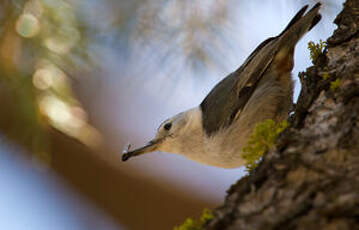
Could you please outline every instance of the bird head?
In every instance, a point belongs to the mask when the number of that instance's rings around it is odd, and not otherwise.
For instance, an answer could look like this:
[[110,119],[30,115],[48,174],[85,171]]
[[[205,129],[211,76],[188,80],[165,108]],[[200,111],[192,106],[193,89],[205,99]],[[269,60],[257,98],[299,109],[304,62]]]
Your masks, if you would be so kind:
[[192,109],[187,111],[180,113],[162,122],[157,131],[155,138],[150,141],[144,146],[131,151],[127,151],[123,154],[122,159],[124,161],[128,160],[129,158],[147,153],[157,151],[167,152],[174,153],[181,153],[182,149],[186,144],[186,140],[191,139],[191,133],[195,127],[198,122],[193,121],[197,120],[195,114],[198,113],[197,109]]

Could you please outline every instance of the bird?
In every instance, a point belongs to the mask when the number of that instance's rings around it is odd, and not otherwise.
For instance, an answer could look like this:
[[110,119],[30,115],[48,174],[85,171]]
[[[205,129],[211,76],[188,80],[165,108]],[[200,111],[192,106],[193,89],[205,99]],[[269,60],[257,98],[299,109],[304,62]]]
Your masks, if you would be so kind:
[[281,33],[275,37],[271,37],[262,42],[249,56],[239,68],[220,81],[209,93],[199,105],[186,111],[180,113],[162,122],[158,129],[155,137],[144,146],[130,151],[130,147],[122,154],[122,160],[126,161],[132,157],[156,151],[179,154],[200,163],[221,168],[239,168],[247,162],[243,157],[243,149],[247,144],[248,139],[253,130],[255,125],[268,119],[272,119],[279,122],[288,118],[293,102],[293,81],[291,75],[294,63],[293,57],[296,43],[321,20],[319,10],[322,3],[317,3],[306,13],[308,5],[306,5],[299,10]]

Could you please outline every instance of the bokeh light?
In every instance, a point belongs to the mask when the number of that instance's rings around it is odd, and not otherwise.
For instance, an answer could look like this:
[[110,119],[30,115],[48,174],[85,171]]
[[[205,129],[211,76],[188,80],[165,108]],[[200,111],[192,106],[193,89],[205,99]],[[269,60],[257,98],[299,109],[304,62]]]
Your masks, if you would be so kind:
[[52,72],[48,69],[45,68],[41,69],[37,69],[33,76],[33,85],[39,89],[43,90],[47,89],[53,85],[53,77]]
[[27,14],[22,14],[19,18],[16,23],[16,29],[19,34],[24,37],[29,38],[36,36],[39,33],[40,29],[40,24],[38,20],[34,15],[26,13]]

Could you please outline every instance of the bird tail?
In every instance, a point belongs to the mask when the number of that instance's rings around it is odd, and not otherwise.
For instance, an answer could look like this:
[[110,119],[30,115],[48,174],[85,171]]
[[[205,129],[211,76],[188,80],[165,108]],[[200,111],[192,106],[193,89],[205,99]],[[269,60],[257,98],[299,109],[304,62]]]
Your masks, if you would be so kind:
[[294,48],[294,47],[298,41],[320,21],[321,17],[319,13],[319,8],[320,10],[321,3],[317,3],[313,8],[308,11],[308,13],[304,15],[304,14],[308,7],[308,5],[305,6],[300,10],[298,12],[289,23],[287,26],[278,37],[280,45],[278,46],[281,47]]

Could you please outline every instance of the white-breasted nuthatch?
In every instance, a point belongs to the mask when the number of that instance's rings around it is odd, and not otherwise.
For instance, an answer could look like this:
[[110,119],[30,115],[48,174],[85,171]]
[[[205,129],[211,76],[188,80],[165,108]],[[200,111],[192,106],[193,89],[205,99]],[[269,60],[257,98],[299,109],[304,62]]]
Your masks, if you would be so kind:
[[296,44],[304,34],[310,30],[320,21],[321,17],[319,10],[321,4],[317,3],[308,13],[304,14],[308,6],[304,6],[292,19],[282,33],[275,37],[271,37],[263,42],[251,53],[242,66],[225,78],[214,87],[199,106],[178,114],[162,123],[158,129],[156,137],[146,145],[132,151],[126,151],[122,157],[123,162],[131,157],[154,151],[160,151],[181,154],[190,159],[209,165],[226,168],[233,168],[242,166],[246,161],[241,157],[242,149],[247,143],[248,138],[257,123],[270,119],[280,121],[287,118],[292,104],[293,88],[293,82],[291,78],[291,71],[293,67],[293,57]]

